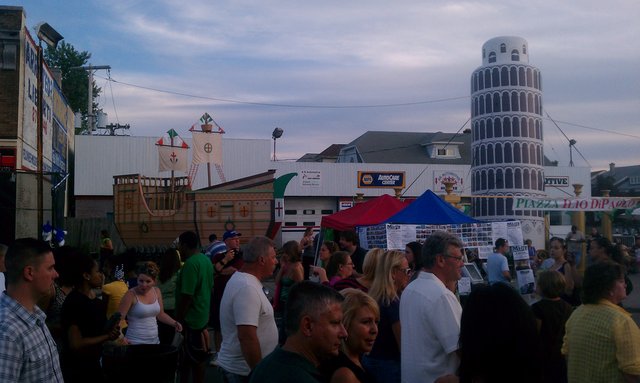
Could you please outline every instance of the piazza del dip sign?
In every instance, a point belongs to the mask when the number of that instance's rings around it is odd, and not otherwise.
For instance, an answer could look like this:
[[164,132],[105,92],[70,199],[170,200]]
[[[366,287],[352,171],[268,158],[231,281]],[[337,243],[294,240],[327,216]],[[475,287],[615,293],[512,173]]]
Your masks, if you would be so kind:
[[636,198],[612,197],[596,197],[556,199],[543,199],[524,197],[514,197],[513,210],[532,210],[577,211],[608,211],[616,209],[622,209],[626,210],[640,208],[640,199]]

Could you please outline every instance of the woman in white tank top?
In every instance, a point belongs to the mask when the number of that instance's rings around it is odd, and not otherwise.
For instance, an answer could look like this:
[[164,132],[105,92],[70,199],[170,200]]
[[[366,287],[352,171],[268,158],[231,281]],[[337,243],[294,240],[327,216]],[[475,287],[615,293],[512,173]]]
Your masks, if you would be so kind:
[[126,317],[128,324],[125,340],[128,344],[159,344],[157,320],[168,325],[174,326],[178,332],[182,332],[182,327],[180,323],[176,321],[164,312],[161,292],[155,287],[156,279],[159,273],[159,267],[153,262],[145,262],[142,266],[137,269],[137,279],[138,285],[127,292],[122,299],[120,304],[119,311],[123,317]]

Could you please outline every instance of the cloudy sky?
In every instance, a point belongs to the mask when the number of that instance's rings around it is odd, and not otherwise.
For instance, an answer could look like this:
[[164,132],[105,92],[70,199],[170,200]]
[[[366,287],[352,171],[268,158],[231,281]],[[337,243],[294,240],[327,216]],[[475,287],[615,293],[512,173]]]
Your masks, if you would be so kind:
[[[308,152],[317,153],[333,143],[348,143],[368,130],[391,131],[457,132],[470,118],[469,82],[472,71],[481,65],[481,44],[496,36],[510,35],[523,37],[529,42],[530,64],[542,70],[545,110],[569,138],[577,139],[576,147],[587,161],[574,151],[574,165],[603,169],[612,161],[618,166],[640,164],[640,4],[637,0],[527,1],[413,1],[344,0],[304,1],[122,0],[9,1],[3,4],[24,6],[29,27],[46,20],[64,36],[67,43],[92,54],[92,65],[110,65],[113,82],[108,83],[106,71],[97,71],[96,83],[104,89],[100,101],[111,122],[130,123],[132,136],[159,136],[171,127],[183,135],[207,111],[225,129],[227,138],[270,138],[274,127],[284,128],[284,135],[278,142],[278,159],[295,159]],[[545,155],[564,166],[569,162],[569,143],[552,121],[545,120]]]

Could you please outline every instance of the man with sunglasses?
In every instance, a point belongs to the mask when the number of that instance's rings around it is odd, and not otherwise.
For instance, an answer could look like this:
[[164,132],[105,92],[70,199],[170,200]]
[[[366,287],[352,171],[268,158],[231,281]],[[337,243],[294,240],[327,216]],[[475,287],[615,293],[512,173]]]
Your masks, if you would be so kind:
[[461,241],[456,237],[446,232],[434,232],[424,243],[421,256],[423,266],[415,280],[411,282],[403,292],[400,304],[400,322],[402,326],[401,349],[401,378],[403,383],[409,383],[421,381],[435,382],[456,381],[455,373],[460,362],[457,354],[462,308],[453,292],[457,281],[461,278],[462,268],[464,264]]

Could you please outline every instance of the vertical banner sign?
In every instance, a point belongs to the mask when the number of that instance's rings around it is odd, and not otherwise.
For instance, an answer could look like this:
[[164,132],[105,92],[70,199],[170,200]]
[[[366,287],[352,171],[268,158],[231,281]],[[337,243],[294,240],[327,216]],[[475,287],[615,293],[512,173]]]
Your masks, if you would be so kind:
[[37,170],[37,120],[38,116],[37,101],[38,92],[37,85],[38,61],[36,45],[29,33],[27,28],[25,28],[24,50],[25,52],[24,75],[23,125],[21,137],[23,142],[21,155],[22,159],[22,168],[26,170]]
[[275,203],[274,212],[274,221],[277,222],[284,222],[284,198],[275,198],[274,203]]

